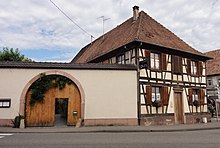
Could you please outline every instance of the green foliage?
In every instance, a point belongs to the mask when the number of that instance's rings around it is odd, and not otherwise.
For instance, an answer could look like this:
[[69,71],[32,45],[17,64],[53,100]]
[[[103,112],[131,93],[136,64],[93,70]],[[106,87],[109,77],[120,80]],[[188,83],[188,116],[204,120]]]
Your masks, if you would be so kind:
[[198,103],[199,105],[198,100],[194,100],[193,103],[194,106],[198,107]]
[[12,122],[14,126],[12,127],[16,128],[19,128],[20,127],[20,123],[21,119],[25,119],[25,117],[19,114],[19,115],[15,117],[12,121]]
[[30,100],[30,104],[33,105],[34,105],[35,102],[43,102],[44,100],[44,94],[52,87],[61,89],[65,88],[66,84],[71,84],[72,82],[71,80],[67,78],[62,76],[52,75],[46,76],[45,74],[41,74],[41,77],[36,81],[32,84],[29,90],[33,91],[32,92]]
[[1,52],[0,50],[0,61],[19,61],[26,62],[30,62],[33,60],[26,58],[22,53],[21,55],[18,49],[18,48],[14,50],[15,49],[11,48],[10,49],[6,47],[5,46],[2,50]]
[[160,107],[162,105],[160,100],[156,100],[152,102],[152,105],[155,107]]

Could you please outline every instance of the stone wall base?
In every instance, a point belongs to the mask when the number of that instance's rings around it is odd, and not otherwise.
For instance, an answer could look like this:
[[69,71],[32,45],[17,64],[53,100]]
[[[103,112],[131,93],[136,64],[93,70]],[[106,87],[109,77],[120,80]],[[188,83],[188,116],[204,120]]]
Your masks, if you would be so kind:
[[194,113],[192,114],[185,114],[186,116],[186,124],[190,124],[201,123],[203,122],[203,118],[207,117],[205,118],[207,118],[207,122],[211,122],[211,115],[207,113]]
[[151,125],[173,125],[175,123],[174,114],[168,114],[166,115],[156,115],[146,116],[142,116],[140,120],[140,125],[148,126]]
[[111,119],[84,119],[84,126],[118,126],[116,125],[121,126],[125,125],[132,126],[138,125],[138,120],[135,118],[113,118],[115,119],[109,118]]
[[[141,117],[140,121],[140,125],[148,126],[151,125],[174,125],[175,123],[175,118],[174,114],[167,114],[165,115],[146,115]],[[201,123],[203,122],[203,118],[206,118],[207,120],[207,122],[211,122],[211,115],[207,113],[188,113],[186,114],[185,115],[185,124],[192,124]]]
[[2,126],[7,127],[13,127],[13,125],[12,120],[14,119],[0,119],[0,127],[4,127]]

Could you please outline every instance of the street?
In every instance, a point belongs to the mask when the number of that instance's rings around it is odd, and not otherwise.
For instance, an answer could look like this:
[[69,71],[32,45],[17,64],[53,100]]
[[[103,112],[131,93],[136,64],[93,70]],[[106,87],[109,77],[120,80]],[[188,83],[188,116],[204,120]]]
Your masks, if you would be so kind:
[[142,148],[146,147],[151,148],[185,148],[185,147],[190,148],[215,148],[220,147],[220,130],[207,130],[203,131],[199,131],[177,132],[147,132],[145,133],[141,132],[131,133],[125,132],[127,133],[26,133],[2,134],[6,136],[0,139],[0,148],[14,148],[18,147],[35,148],[59,148],[63,147],[86,148],[92,147],[97,148],[113,148],[117,147],[122,148]]

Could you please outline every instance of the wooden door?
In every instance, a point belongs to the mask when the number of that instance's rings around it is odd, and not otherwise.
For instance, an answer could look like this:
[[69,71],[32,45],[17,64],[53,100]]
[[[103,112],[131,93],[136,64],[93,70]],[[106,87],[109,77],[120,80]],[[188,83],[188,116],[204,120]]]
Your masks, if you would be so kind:
[[175,123],[178,124],[182,124],[184,123],[183,108],[182,93],[180,92],[175,92],[174,95],[174,100],[175,114]]
[[[26,96],[26,126],[54,126],[55,116],[55,102],[56,98],[68,98],[68,104],[67,121],[67,125],[76,125],[77,121],[81,118],[81,102],[80,93],[76,85],[74,84],[67,84],[66,87],[61,90],[58,88],[50,88],[44,95],[44,101],[42,102],[36,102],[32,107],[30,104],[31,92],[29,91]],[[74,116],[73,113],[77,113]]]

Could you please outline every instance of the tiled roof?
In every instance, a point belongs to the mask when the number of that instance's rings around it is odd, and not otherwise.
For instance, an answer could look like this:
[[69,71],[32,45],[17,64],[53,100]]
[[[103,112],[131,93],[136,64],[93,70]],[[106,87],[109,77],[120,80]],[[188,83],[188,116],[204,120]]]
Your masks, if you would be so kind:
[[199,55],[204,56],[202,53],[196,50],[187,44],[173,33],[159,23],[148,15],[145,12],[141,11],[137,20],[135,21],[134,22],[132,17],[120,25],[110,31],[104,35],[104,39],[102,36],[100,37],[90,44],[89,44],[82,49],[72,61],[72,62],[79,63],[83,63],[88,62],[94,59],[99,56],[114,50],[129,43],[133,41],[140,41],[142,42],[165,47],[172,49],[175,49],[180,51],[187,52]]
[[209,75],[215,75],[219,74],[220,76],[220,48],[219,50],[215,50],[208,52],[205,53],[206,56],[214,57],[212,58],[214,59],[208,60],[206,65],[207,67],[206,74]]
[[135,65],[115,64],[103,64],[93,63],[83,64],[79,64],[73,63],[75,64],[67,63],[63,63],[45,62],[0,62],[0,69],[3,68],[14,68],[31,69],[88,69],[109,70],[135,70],[137,69]]

